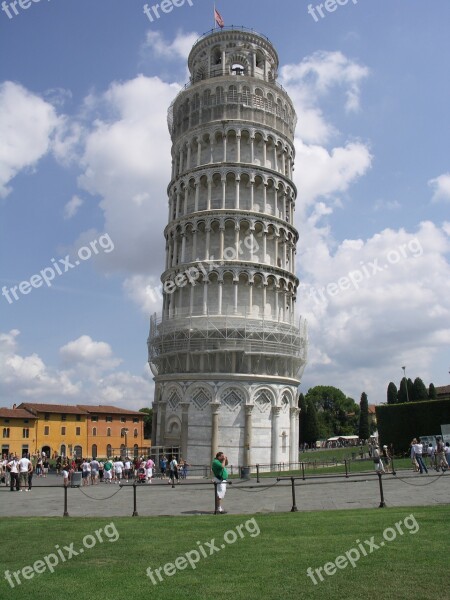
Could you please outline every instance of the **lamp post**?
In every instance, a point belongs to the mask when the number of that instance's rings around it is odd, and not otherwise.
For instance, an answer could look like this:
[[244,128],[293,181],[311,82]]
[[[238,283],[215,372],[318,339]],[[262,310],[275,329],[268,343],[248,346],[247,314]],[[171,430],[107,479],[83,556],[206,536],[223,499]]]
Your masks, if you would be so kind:
[[121,433],[121,435],[125,437],[125,459],[128,455],[127,440],[128,428],[122,428]]
[[406,376],[406,366],[403,366],[401,367],[404,373],[404,377],[406,390],[407,402],[409,402],[408,386]]

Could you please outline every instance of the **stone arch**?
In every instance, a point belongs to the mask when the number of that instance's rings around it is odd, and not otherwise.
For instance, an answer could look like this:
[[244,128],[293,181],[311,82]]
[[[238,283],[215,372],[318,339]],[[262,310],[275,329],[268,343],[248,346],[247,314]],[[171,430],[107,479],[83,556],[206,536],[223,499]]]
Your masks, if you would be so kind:
[[217,399],[222,406],[225,400],[231,396],[234,391],[235,399],[231,398],[228,404],[232,405],[236,403],[236,398],[240,399],[240,406],[250,404],[250,396],[247,389],[246,389],[245,385],[235,382],[231,383],[226,383],[220,387],[217,393]]
[[264,385],[261,385],[256,388],[253,393],[253,403],[258,410],[262,413],[268,412],[272,407],[276,406],[276,398],[275,394],[273,390]]
[[194,382],[187,388],[186,393],[186,397],[191,404],[199,411],[203,412],[206,408],[212,401],[214,397],[214,389],[208,383],[204,382]]

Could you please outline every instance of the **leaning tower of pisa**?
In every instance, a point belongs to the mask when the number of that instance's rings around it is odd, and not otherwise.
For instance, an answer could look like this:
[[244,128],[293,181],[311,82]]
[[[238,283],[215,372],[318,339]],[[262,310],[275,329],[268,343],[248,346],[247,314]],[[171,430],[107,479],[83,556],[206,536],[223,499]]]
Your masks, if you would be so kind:
[[234,465],[287,463],[298,461],[298,426],[297,389],[306,358],[306,331],[295,313],[298,280],[294,272],[298,234],[294,226],[296,190],[293,182],[295,111],[287,92],[277,82],[278,54],[267,37],[245,28],[226,28],[205,34],[194,45],[188,58],[190,81],[169,107],[168,123],[172,141],[172,176],[168,188],[168,223],[165,229],[166,263],[161,279],[164,289],[162,314],[150,317],[149,361],[155,380],[152,443],[159,446],[177,445],[190,464],[208,464],[219,448],[225,452]]

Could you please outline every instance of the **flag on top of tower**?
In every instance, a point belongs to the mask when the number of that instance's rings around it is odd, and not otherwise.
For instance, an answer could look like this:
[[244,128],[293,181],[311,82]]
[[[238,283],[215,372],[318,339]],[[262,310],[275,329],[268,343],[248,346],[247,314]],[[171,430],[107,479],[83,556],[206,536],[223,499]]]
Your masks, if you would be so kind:
[[216,24],[221,28],[225,27],[224,26],[224,21],[221,15],[216,8],[215,6],[214,8],[214,15]]

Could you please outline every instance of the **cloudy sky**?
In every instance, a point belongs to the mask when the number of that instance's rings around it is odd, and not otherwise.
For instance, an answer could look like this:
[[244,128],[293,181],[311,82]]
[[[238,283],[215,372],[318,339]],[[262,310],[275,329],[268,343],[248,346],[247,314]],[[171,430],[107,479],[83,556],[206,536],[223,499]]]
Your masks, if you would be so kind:
[[[167,106],[187,79],[186,58],[193,42],[213,25],[211,0],[191,0],[152,21],[143,13],[144,0],[72,0],[47,2],[34,0],[27,9],[6,7],[0,15],[0,288],[0,406],[10,406],[15,402],[109,403],[136,409],[151,404],[154,389],[146,354],[149,314],[161,310],[159,276],[163,268],[163,229],[167,216],[166,188],[170,177],[170,140],[166,123]],[[310,350],[301,390],[320,384],[335,385],[357,400],[365,390],[371,403],[384,402],[388,381],[399,382],[405,364],[408,376],[441,385],[448,384],[450,328],[450,84],[448,73],[450,4],[418,0],[352,0],[330,13],[302,0],[218,0],[217,5],[227,25],[244,25],[267,35],[277,47],[281,62],[279,79],[293,97],[298,115],[295,179],[299,192],[295,222],[300,232],[297,271],[301,283],[298,306],[309,325]]]

